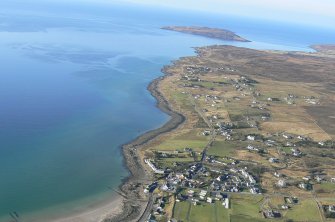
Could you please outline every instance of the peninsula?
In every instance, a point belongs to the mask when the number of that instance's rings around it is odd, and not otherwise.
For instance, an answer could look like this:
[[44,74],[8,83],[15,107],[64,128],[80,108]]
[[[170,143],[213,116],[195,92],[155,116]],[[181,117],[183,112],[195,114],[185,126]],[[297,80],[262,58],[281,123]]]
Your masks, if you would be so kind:
[[320,53],[331,55],[335,55],[335,44],[326,44],[322,45],[313,45],[310,47]]
[[162,27],[162,29],[180,32],[195,35],[203,36],[205,37],[218,39],[228,41],[251,42],[250,41],[238,35],[231,31],[225,29],[211,28],[207,27],[187,26],[164,26],[166,27]]
[[228,46],[210,46],[196,48],[197,56],[184,57],[163,68],[164,76],[153,81],[148,88],[156,99],[160,108],[171,116],[170,121],[160,128],[147,133],[122,148],[131,176],[120,188],[120,194],[124,197],[123,212],[104,221],[201,221],[273,221],[327,221],[335,217],[335,163],[334,159],[335,119],[333,112],[335,105],[334,80],[335,59],[326,53],[275,52]]

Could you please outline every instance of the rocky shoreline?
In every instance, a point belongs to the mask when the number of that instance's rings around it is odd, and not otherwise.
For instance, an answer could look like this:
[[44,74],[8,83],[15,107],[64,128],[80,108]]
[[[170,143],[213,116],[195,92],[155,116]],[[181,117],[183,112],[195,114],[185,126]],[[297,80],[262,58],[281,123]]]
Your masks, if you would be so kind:
[[160,81],[169,75],[166,71],[166,67],[161,70],[165,75],[152,81],[147,88],[151,94],[157,101],[157,107],[162,111],[171,117],[169,121],[159,128],[148,132],[138,137],[131,142],[122,146],[122,148],[125,164],[131,174],[123,181],[124,182],[120,185],[118,193],[123,197],[123,204],[122,212],[110,218],[106,218],[103,222],[130,221],[141,221],[145,219],[147,215],[146,208],[154,199],[150,196],[149,198],[142,195],[143,193],[143,183],[150,183],[152,180],[152,176],[150,172],[146,171],[144,164],[140,156],[140,150],[146,145],[161,135],[177,128],[185,121],[185,116],[173,110],[167,101],[159,90]]

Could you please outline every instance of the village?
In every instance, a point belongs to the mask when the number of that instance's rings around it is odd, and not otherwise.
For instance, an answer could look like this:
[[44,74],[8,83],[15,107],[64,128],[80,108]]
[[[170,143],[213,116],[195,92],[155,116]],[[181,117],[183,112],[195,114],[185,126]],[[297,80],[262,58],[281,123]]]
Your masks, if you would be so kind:
[[[316,212],[322,211],[322,218],[330,218],[334,216],[335,203],[331,205],[323,205],[315,197],[315,188],[326,184],[331,187],[335,187],[335,174],[328,174],[316,170],[308,172],[301,176],[290,174],[290,168],[295,168],[311,154],[305,151],[310,148],[317,149],[334,149],[334,142],[326,136],[317,138],[304,134],[299,134],[283,130],[270,132],[263,129],[264,123],[272,121],[275,115],[271,112],[277,104],[294,107],[298,104],[306,106],[315,106],[319,104],[321,99],[317,95],[299,94],[290,92],[282,95],[270,95],[262,91],[258,81],[244,75],[232,67],[213,67],[194,65],[182,67],[183,72],[178,79],[173,79],[173,83],[178,86],[174,90],[183,98],[181,106],[185,110],[186,98],[190,104],[186,109],[191,109],[199,118],[202,125],[196,130],[191,129],[195,140],[188,142],[178,139],[179,143],[173,143],[151,148],[145,152],[145,156],[143,160],[153,175],[154,182],[145,187],[143,192],[148,195],[154,195],[156,200],[148,221],[184,221],[174,217],[179,211],[175,208],[184,202],[194,206],[221,206],[220,210],[229,212],[234,204],[235,195],[246,196],[253,195],[261,200],[262,204],[256,203],[259,209],[256,213],[262,219],[287,218],[287,212],[294,210],[300,203],[299,196],[305,199],[306,195],[313,196],[316,201]],[[283,200],[278,205],[268,204],[273,196],[279,197]],[[238,110],[237,114],[230,107]],[[199,144],[192,144],[199,140]]]

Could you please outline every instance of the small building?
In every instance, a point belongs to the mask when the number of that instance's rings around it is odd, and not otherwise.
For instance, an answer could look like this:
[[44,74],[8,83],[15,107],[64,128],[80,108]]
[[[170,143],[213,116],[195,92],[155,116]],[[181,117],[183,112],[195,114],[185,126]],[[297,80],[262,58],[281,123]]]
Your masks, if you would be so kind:
[[296,149],[292,148],[291,151],[292,151],[292,155],[296,157],[300,157],[302,154],[302,152],[298,149]]
[[209,203],[213,203],[213,199],[211,197],[207,197],[207,202]]
[[280,212],[272,210],[267,210],[263,212],[264,217],[267,218],[277,218],[281,217],[281,216]]
[[183,180],[185,177],[183,174],[184,173],[177,173],[175,174],[176,178]]
[[286,205],[283,205],[280,207],[284,210],[288,210],[289,208],[289,206],[285,204]]
[[207,191],[205,190],[201,190],[199,195],[200,199],[204,200],[206,195],[207,195]]
[[253,176],[249,174],[248,178],[251,185],[257,184],[256,183],[256,181]]
[[276,171],[274,174],[274,176],[279,178],[280,176],[281,178],[281,174],[280,173]]
[[198,205],[199,201],[200,200],[194,199],[193,198],[192,202],[194,206]]
[[277,186],[282,187],[286,187],[286,181],[282,179],[277,182]]
[[247,139],[253,141],[255,140],[255,136],[251,135],[249,135],[248,134]]
[[215,196],[215,199],[218,200],[222,200],[223,199],[223,195],[222,195],[219,193],[218,192]]
[[279,159],[275,158],[270,158],[269,161],[271,163],[278,163],[279,161]]
[[305,181],[310,181],[311,177],[309,176],[304,176],[302,179]]
[[312,186],[311,188],[311,184],[305,183],[301,182],[303,183],[299,183],[298,187],[305,190],[311,190]]
[[287,139],[292,139],[292,136],[285,134],[283,134],[283,137]]
[[319,175],[318,175],[313,178],[319,183],[321,183],[323,181],[323,177],[322,177]]
[[152,160],[146,159],[143,161],[150,166],[150,167],[155,173],[159,174],[163,174],[166,172],[164,170],[160,169],[157,168],[151,161]]
[[305,141],[307,140],[307,138],[303,136],[299,135],[298,137],[297,135],[297,139]]
[[292,146],[294,145],[290,142],[285,142],[287,143],[283,146],[288,147]]
[[195,192],[192,190],[188,190],[188,192],[187,193],[189,197],[193,197]]
[[211,135],[210,134],[211,132],[209,130],[205,130],[202,134],[205,136]]
[[229,209],[230,205],[229,207],[230,204],[228,196],[227,199],[226,197],[222,203],[223,206],[227,209]]
[[248,145],[247,148],[248,150],[255,151],[259,151],[259,149],[258,148],[251,145]]

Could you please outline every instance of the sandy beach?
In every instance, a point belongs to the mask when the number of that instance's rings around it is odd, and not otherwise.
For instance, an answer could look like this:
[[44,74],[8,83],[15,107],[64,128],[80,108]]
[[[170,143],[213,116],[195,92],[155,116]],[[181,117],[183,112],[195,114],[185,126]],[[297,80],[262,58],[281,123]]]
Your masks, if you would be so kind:
[[27,221],[35,221],[64,222],[97,222],[104,221],[105,218],[110,218],[121,213],[123,206],[123,197],[115,195],[115,197],[113,197],[108,200],[95,204],[94,204],[82,209],[79,208],[74,210],[71,214],[55,216],[56,215],[51,215],[47,213],[43,216],[39,215],[39,217],[37,218],[33,216],[31,220],[29,216],[24,219]]
[[105,205],[98,206],[95,208],[90,209],[81,213],[63,218],[52,220],[52,222],[95,222],[102,221],[107,217],[113,217],[113,215],[115,215],[119,214],[122,210],[122,197],[118,197]]

